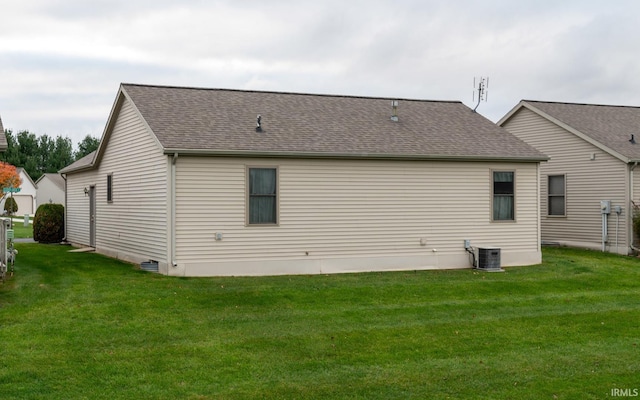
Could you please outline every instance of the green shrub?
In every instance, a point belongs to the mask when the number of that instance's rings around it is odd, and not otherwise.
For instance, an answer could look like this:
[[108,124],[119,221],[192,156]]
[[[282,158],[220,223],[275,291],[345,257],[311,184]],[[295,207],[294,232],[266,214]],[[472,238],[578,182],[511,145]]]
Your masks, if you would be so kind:
[[11,196],[10,196],[6,198],[4,205],[4,209],[8,215],[13,215],[18,211],[18,207],[17,203],[13,197]]
[[64,237],[64,206],[60,204],[43,204],[38,207],[33,222],[33,228],[34,240],[41,243],[58,243],[62,241]]
[[638,238],[640,237],[640,209],[637,205],[633,204],[633,215],[632,219],[633,229],[633,242],[636,246],[638,242]]

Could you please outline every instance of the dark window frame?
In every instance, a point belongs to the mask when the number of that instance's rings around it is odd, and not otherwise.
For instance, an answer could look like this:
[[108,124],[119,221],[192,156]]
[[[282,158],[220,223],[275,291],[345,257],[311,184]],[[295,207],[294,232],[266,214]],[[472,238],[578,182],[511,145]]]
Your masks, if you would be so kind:
[[[491,170],[491,222],[516,222],[516,170]],[[499,207],[500,203],[510,203],[505,200],[511,198],[510,210],[502,211],[503,204]],[[503,181],[508,175],[503,174],[511,174],[511,181]],[[502,216],[498,214],[501,213],[506,214]],[[497,180],[496,178],[501,178],[501,180]]]
[[[566,174],[554,174],[547,176],[547,216],[552,217],[566,217],[567,213],[566,200],[566,191],[567,183]],[[552,179],[557,179],[562,177],[562,193],[556,193],[552,192]],[[556,207],[552,206],[552,199],[557,199],[562,197],[562,213],[554,213]]]
[[112,173],[107,175],[107,188],[106,192],[107,200],[108,204],[113,202],[113,175]]
[[[280,195],[279,194],[279,166],[246,166],[246,214],[245,218],[247,226],[255,227],[256,226],[279,226],[279,219],[280,215],[279,204]],[[273,179],[274,177],[273,187],[267,184],[268,190],[262,193],[260,188],[253,187],[258,182],[252,181],[252,177],[258,179],[257,175],[252,173],[252,171],[273,171]],[[253,207],[258,207],[260,203],[268,208],[272,208],[270,217],[264,215],[262,216],[258,215],[259,211],[254,210]],[[268,199],[272,199],[271,203]]]

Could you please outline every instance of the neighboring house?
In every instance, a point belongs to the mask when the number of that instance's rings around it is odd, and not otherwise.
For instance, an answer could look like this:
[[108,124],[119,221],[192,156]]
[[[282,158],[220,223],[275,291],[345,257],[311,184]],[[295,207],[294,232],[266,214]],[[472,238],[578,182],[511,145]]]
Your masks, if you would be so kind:
[[550,157],[550,161],[541,165],[541,229],[543,241],[554,242],[564,245],[584,247],[628,255],[633,244],[632,221],[634,204],[640,205],[640,170],[637,166],[640,161],[640,108],[633,107],[530,101],[523,100],[497,123]]
[[7,150],[8,146],[8,144],[4,130],[4,129],[1,118],[0,119],[0,152],[3,152]]
[[44,173],[36,182],[37,189],[36,202],[36,210],[41,204],[52,203],[65,205],[65,182],[63,177],[57,173]]
[[22,167],[17,167],[16,171],[20,177],[22,182],[19,192],[13,193],[11,195],[5,194],[0,201],[0,208],[4,213],[4,207],[5,201],[8,196],[12,196],[15,200],[18,207],[17,215],[31,214],[35,213],[36,198],[37,192],[36,185],[26,171]]
[[73,244],[95,247],[98,252],[134,262],[157,260],[161,274],[186,276],[306,274],[367,271],[461,268],[472,266],[463,241],[470,240],[472,246],[499,246],[502,266],[529,265],[541,262],[538,192],[539,164],[547,157],[459,102],[402,100],[392,108],[392,99],[359,97],[151,86],[122,84],[118,93],[97,151],[60,171],[67,181],[66,239]]

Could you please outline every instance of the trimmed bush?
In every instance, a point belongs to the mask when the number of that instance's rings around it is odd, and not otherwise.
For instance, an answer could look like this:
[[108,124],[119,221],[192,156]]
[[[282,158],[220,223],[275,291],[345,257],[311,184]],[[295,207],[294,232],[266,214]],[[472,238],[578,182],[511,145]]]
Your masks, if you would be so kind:
[[34,240],[41,243],[58,243],[62,241],[64,237],[64,206],[60,204],[43,204],[38,207],[33,222],[33,228]]
[[10,196],[6,198],[4,205],[4,209],[7,215],[14,215],[18,210],[18,206],[16,201],[15,200],[12,196]]

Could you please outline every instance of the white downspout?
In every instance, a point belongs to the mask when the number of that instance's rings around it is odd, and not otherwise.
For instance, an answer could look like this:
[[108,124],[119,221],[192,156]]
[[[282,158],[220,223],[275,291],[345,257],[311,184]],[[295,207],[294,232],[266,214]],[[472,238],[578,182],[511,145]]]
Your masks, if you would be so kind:
[[177,268],[176,251],[176,186],[176,162],[178,157],[178,153],[174,153],[171,164],[171,212],[170,210],[171,216],[171,264],[173,268]]
[[[640,249],[635,247],[633,244],[634,238],[633,220],[634,208],[633,196],[634,194],[634,170],[639,165],[637,161],[630,167],[630,186],[629,184],[630,190],[629,196],[628,213],[628,217],[631,222],[631,228],[630,230],[631,234],[628,242],[631,249],[637,252],[640,252]],[[627,232],[629,232],[628,224],[627,226]]]
[[67,208],[68,204],[67,199],[68,198],[67,175],[65,174],[60,174],[64,181],[64,196],[65,200],[64,209],[64,234],[63,243],[67,243],[67,231],[68,233],[67,227],[68,221]]

